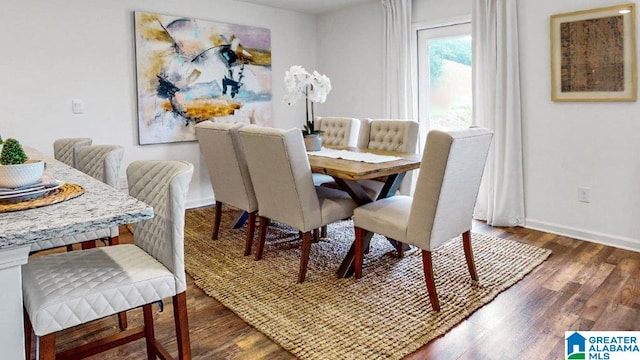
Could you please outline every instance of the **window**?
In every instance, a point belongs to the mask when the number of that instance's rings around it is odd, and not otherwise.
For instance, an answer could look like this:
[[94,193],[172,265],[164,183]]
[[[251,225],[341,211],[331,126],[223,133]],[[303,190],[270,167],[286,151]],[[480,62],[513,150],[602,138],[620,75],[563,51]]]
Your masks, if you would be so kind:
[[421,128],[427,131],[432,129],[445,130],[470,127],[472,119],[472,51],[471,28],[470,22],[465,23],[436,27],[418,30],[418,112]]

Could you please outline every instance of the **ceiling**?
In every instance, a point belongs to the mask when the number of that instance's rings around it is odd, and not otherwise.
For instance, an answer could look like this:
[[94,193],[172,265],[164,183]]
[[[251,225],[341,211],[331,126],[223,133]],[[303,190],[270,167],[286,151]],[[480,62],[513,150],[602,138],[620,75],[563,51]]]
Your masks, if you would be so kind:
[[344,8],[359,4],[370,2],[376,0],[235,0],[238,1],[262,5],[311,14],[319,14]]

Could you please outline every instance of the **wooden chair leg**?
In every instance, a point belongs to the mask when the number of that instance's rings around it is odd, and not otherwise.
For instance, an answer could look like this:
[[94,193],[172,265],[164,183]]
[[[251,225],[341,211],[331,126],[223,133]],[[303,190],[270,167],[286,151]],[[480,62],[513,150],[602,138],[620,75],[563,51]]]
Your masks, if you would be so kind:
[[426,250],[422,250],[422,256],[424,272],[425,279],[428,292],[431,304],[434,311],[440,311],[439,301],[438,301],[435,284],[433,273],[432,263],[431,252]]
[[126,330],[128,326],[128,322],[126,312],[122,312],[117,314],[118,316],[118,321],[120,330],[122,331]]
[[467,231],[462,234],[464,251],[466,260],[470,275],[473,280],[478,281],[478,278],[471,245],[471,236],[470,231]]
[[222,203],[217,201],[216,200],[215,206],[215,210],[214,223],[212,235],[212,240],[217,240],[218,238],[219,233],[219,229],[221,221]]
[[147,354],[147,360],[156,360],[155,332],[154,329],[152,308],[152,304],[148,304],[143,306],[144,332],[146,342]]
[[38,360],[55,360],[56,356],[56,333],[50,333],[52,334],[45,335],[38,338],[38,343],[36,347],[38,355]]
[[26,309],[23,309],[23,321],[24,327],[25,349],[25,358],[28,360],[32,359],[31,358],[31,348],[33,336],[33,332],[32,327],[30,320],[26,311]]
[[178,350],[178,360],[187,360],[191,359],[191,352],[188,320],[187,309],[186,292],[179,293],[173,297],[174,315],[174,320],[176,329],[176,333]]
[[362,270],[364,254],[363,243],[363,239],[365,231],[364,229],[358,227],[354,227],[355,231],[355,255],[354,262],[355,278],[358,279],[362,277]]
[[299,271],[298,278],[298,283],[301,283],[305,281],[308,261],[309,259],[311,245],[312,239],[312,234],[310,231],[302,234],[302,251]]
[[256,212],[252,212],[248,214],[248,225],[245,246],[244,256],[247,256],[251,254],[253,240],[255,232]]
[[113,236],[115,237],[110,237],[108,241],[109,246],[118,245],[119,243],[119,236]]
[[327,225],[325,225],[321,227],[321,235],[320,233],[321,238],[326,238],[327,236]]
[[258,250],[256,251],[255,260],[259,260],[262,258],[264,246],[266,238],[266,234],[269,223],[270,224],[271,220],[265,217],[261,216],[259,216],[260,225],[259,234]]
[[94,248],[96,247],[96,241],[94,240],[89,240],[91,241],[86,241],[81,243],[81,247],[83,251],[84,250]]
[[320,237],[320,233],[319,229],[316,229],[312,230],[312,242],[317,243],[319,242]]
[[396,249],[398,258],[402,259],[403,257],[404,259],[404,245],[402,242],[396,241]]

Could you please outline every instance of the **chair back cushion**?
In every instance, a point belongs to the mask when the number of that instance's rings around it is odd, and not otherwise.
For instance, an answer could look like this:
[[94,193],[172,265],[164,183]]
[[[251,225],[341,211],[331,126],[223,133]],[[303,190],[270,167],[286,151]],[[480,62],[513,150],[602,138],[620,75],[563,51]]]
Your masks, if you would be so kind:
[[408,120],[397,120],[367,119],[361,122],[358,143],[358,147],[365,148],[406,153],[416,153],[416,149],[419,130],[419,126],[417,122]]
[[493,134],[486,128],[471,128],[462,130],[446,132],[433,130],[429,132],[413,199],[407,232],[407,242],[429,251],[444,242],[471,229],[473,212],[488,152]]
[[342,117],[318,117],[315,121],[316,130],[317,129],[322,131],[321,136],[324,145],[337,146],[345,146],[356,147],[357,143],[360,126],[360,120],[354,118]]
[[310,165],[306,153],[302,135],[300,130],[296,128],[288,130],[253,126],[242,127],[239,131],[259,206],[259,214],[273,220],[287,224],[303,231],[307,231],[319,227],[321,222],[320,206],[312,178]]
[[76,167],[75,158],[75,150],[81,147],[93,144],[92,143],[92,139],[88,138],[64,138],[54,141],[53,145],[54,149],[54,158],[72,167]]
[[202,155],[206,164],[216,200],[252,213],[258,209],[258,205],[239,137],[238,130],[242,124],[216,123],[209,121],[205,121],[196,125],[195,130]]
[[177,294],[186,289],[186,279],[184,267],[184,226],[186,197],[193,172],[193,164],[181,161],[136,161],[130,164],[127,169],[127,175],[130,195],[152,206],[154,210],[154,218],[145,221],[134,225],[134,241],[136,245],[143,249],[160,262],[175,275]]
[[112,145],[90,145],[76,149],[76,161],[77,169],[88,175],[113,187],[118,189],[120,165],[123,157],[124,149],[122,146]]

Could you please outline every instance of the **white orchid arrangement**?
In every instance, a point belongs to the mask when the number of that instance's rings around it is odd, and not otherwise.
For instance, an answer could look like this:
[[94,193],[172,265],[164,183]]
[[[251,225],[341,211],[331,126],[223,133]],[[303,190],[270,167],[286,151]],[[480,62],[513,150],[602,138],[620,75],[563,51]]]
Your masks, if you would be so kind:
[[332,90],[330,79],[325,75],[321,74],[316,71],[312,73],[307,72],[302,66],[294,65],[285,73],[284,81],[286,90],[284,101],[289,105],[293,105],[300,99],[305,98],[306,106],[306,123],[303,130],[304,135],[316,134],[320,132],[314,128],[314,102],[324,103],[328,94]]

